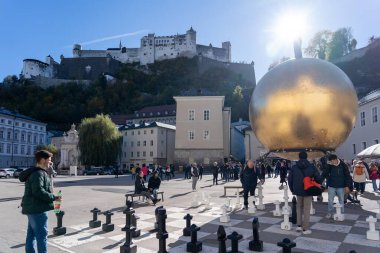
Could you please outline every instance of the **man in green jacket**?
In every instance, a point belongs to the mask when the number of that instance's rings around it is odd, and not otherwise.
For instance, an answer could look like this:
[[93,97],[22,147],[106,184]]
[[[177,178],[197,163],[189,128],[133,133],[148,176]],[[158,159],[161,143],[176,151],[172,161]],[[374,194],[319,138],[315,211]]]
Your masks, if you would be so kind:
[[38,253],[47,253],[48,215],[47,211],[53,210],[53,202],[59,198],[51,193],[50,180],[46,171],[51,161],[52,154],[46,150],[36,151],[35,157],[37,165],[28,169],[21,173],[19,178],[21,182],[25,182],[25,188],[24,195],[22,199],[22,213],[28,216],[28,224],[25,249],[27,253],[35,253],[34,245],[36,240]]

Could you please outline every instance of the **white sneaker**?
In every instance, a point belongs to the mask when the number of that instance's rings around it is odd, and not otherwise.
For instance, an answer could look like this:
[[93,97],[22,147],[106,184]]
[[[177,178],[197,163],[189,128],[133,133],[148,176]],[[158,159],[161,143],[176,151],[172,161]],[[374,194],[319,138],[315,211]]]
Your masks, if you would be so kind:
[[330,219],[332,218],[332,214],[328,213],[325,217],[325,218]]
[[297,226],[296,231],[298,232],[302,232],[302,227],[301,226]]
[[304,229],[303,234],[307,235],[312,233],[312,231],[310,230],[305,230]]

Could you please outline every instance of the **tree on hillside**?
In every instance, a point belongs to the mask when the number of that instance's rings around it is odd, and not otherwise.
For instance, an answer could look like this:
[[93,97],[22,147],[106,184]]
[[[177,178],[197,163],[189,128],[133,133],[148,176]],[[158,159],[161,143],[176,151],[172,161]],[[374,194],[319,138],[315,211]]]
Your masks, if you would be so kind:
[[326,59],[326,54],[328,46],[331,40],[332,32],[328,30],[324,30],[316,33],[310,41],[308,46],[305,48],[304,53],[315,58],[324,59]]
[[116,125],[112,122],[108,115],[104,115],[100,114],[93,118],[87,118],[83,119],[80,125],[79,130],[79,142],[78,144],[80,152],[80,160],[82,164],[87,165],[93,165],[98,166],[107,165],[111,165],[115,163],[121,151],[121,143],[122,137],[119,132]]
[[320,31],[315,34],[304,51],[306,54],[312,57],[321,59],[325,59],[330,61],[336,59],[345,55],[351,52],[356,48],[357,42],[352,35],[351,28],[341,28],[334,32],[327,30]]

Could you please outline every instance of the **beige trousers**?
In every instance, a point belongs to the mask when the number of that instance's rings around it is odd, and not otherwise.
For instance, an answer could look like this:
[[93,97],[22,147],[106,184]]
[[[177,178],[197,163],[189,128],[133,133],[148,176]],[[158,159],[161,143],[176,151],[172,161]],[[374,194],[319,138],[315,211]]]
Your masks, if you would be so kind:
[[298,226],[302,226],[303,230],[307,230],[309,229],[310,213],[312,198],[312,196],[297,196],[297,224]]

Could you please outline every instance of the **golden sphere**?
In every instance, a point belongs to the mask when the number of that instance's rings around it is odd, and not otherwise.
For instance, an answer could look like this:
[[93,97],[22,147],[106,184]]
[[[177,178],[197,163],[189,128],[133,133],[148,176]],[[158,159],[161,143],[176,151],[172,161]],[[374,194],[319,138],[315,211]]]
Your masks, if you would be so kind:
[[351,81],[345,73],[334,65],[326,61],[310,58],[301,58],[287,61],[279,65],[264,75],[257,85],[251,98],[249,109],[249,115],[252,128],[259,141],[269,150],[284,158],[294,160],[298,159],[298,151],[306,149],[311,159],[322,156],[324,151],[332,151],[345,141],[354,126],[357,112],[357,96]]

